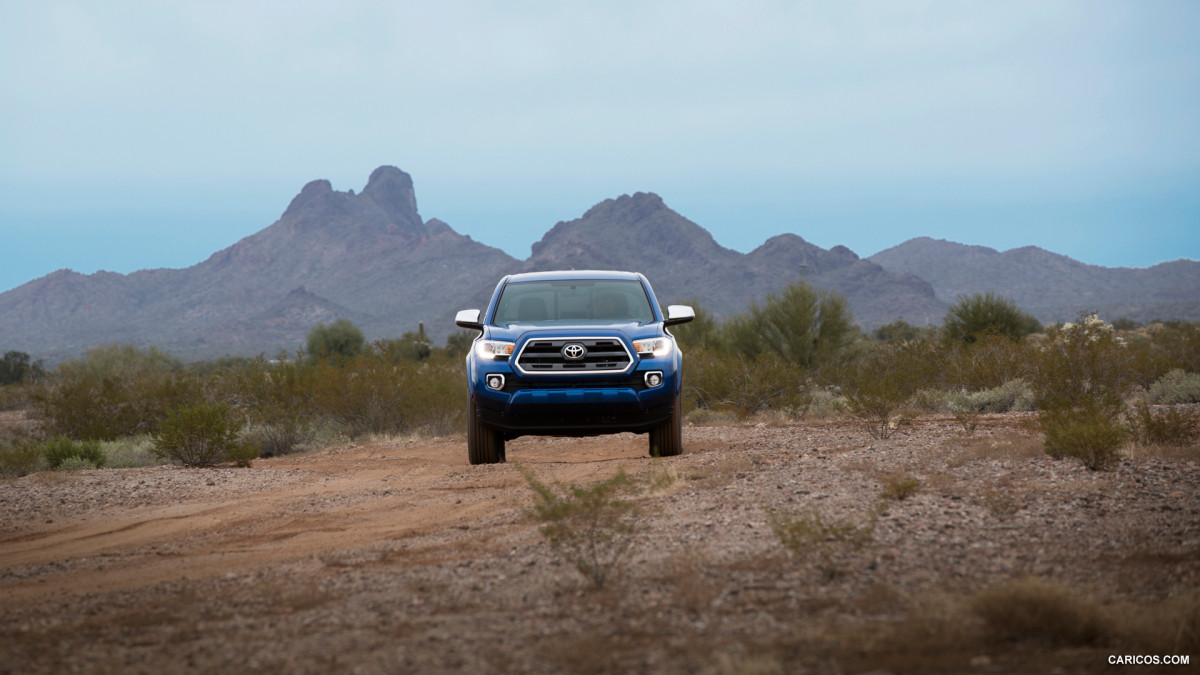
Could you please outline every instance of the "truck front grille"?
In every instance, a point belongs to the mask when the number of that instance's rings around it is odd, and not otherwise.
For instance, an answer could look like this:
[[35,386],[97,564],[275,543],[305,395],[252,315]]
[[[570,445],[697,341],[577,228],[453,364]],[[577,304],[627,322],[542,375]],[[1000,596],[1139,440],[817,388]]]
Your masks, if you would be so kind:
[[[534,339],[527,341],[516,358],[517,369],[526,374],[625,373],[632,365],[632,356],[621,339],[612,337],[583,337],[579,338],[556,338]],[[578,359],[566,358],[563,348],[569,345],[582,346],[587,353]],[[578,351],[568,349],[567,352]]]

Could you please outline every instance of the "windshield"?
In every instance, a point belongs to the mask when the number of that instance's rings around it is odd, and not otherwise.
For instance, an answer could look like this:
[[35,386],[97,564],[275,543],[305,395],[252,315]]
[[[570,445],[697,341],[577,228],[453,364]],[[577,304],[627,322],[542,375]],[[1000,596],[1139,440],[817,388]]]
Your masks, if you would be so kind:
[[531,281],[505,284],[492,322],[499,325],[518,323],[574,323],[590,321],[609,323],[623,323],[630,322],[647,323],[654,320],[648,297],[641,283],[636,280],[566,280],[562,281]]

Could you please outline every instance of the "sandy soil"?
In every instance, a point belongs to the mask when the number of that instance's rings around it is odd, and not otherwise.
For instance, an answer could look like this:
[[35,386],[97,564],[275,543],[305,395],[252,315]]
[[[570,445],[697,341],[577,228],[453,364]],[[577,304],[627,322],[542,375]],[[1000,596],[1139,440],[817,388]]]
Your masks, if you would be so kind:
[[[645,437],[625,435],[587,439],[520,439],[509,444],[507,465],[469,467],[463,438],[405,439],[350,445],[255,462],[254,467],[109,469],[38,474],[0,481],[0,672],[715,672],[1093,672],[1105,669],[1107,655],[1142,646],[1124,628],[1084,642],[1034,635],[991,641],[985,625],[951,640],[927,608],[951,606],[1011,580],[1033,578],[1109,609],[1155,612],[1195,597],[1200,586],[1200,466],[1189,456],[1127,459],[1113,472],[1091,473],[1076,462],[1050,460],[1020,415],[990,416],[969,436],[947,419],[928,419],[884,442],[843,421],[788,426],[684,427],[685,455],[661,461],[647,458]],[[638,495],[639,527],[620,577],[598,590],[555,553],[526,514],[532,495],[519,465],[546,481],[581,484],[610,478],[619,468],[658,484]],[[845,527],[793,551],[771,529],[772,514],[798,518],[808,514]],[[963,626],[979,618],[963,609],[933,612]],[[906,499],[887,492],[907,480],[919,485]]]

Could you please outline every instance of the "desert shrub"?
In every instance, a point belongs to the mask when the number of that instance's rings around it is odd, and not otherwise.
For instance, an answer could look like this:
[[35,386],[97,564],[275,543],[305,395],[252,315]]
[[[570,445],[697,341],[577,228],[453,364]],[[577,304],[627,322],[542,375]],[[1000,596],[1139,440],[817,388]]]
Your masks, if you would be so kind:
[[363,355],[342,364],[326,361],[317,366],[315,378],[315,405],[322,413],[342,422],[351,436],[394,433],[406,427],[406,404],[416,396],[411,375],[416,369],[412,363],[394,363],[386,359]]
[[1125,343],[1127,355],[1123,366],[1128,373],[1133,384],[1147,390],[1157,381],[1177,366],[1171,356],[1156,347],[1148,337],[1142,332],[1136,333],[1123,333],[1119,334],[1120,339]]
[[77,456],[70,456],[62,461],[56,469],[60,471],[73,471],[91,469],[96,468],[96,465],[87,460]]
[[1146,328],[1154,349],[1163,354],[1172,368],[1179,368],[1185,371],[1195,373],[1200,372],[1200,323],[1183,321],[1172,321],[1163,323],[1156,323]]
[[1200,436],[1200,410],[1171,407],[1155,411],[1143,400],[1126,414],[1126,427],[1132,440],[1139,445],[1156,445],[1182,447],[1194,444]]
[[915,326],[901,319],[878,327],[870,334],[877,340],[888,342],[904,342],[931,337],[933,331],[927,326]]
[[106,459],[105,466],[116,468],[133,468],[151,466],[160,463],[161,459],[156,456],[153,451],[153,441],[149,433],[137,436],[124,437],[110,441],[100,442],[100,448]]
[[907,408],[912,397],[936,376],[937,361],[928,357],[933,344],[926,341],[903,343],[885,343],[877,345],[864,357],[846,371],[842,378],[846,410],[860,421],[873,438],[885,439],[910,422],[915,413]]
[[409,386],[413,388],[405,404],[405,428],[412,431],[419,431],[435,435],[444,435],[459,432],[466,427],[466,414],[464,401],[463,364],[459,358],[444,359],[430,359],[415,367],[409,377]]
[[344,318],[337,320],[330,324],[319,323],[307,334],[306,349],[311,358],[315,360],[331,359],[335,360],[348,359],[357,356],[364,350],[365,338],[361,330],[350,321]]
[[93,467],[103,466],[106,462],[106,458],[100,447],[100,443],[96,441],[86,441],[76,442],[64,436],[56,436],[49,439],[42,444],[42,451],[48,464],[52,468],[59,469],[68,458],[78,458]]
[[778,294],[768,294],[762,304],[752,303],[747,312],[730,318],[723,327],[723,339],[728,348],[751,360],[765,354],[771,354],[786,362],[795,364],[808,371],[835,366],[845,359],[858,334],[844,298],[836,293],[818,290],[804,283],[791,283]]
[[843,574],[845,554],[862,548],[873,539],[875,522],[873,518],[863,519],[848,517],[837,520],[828,520],[815,510],[793,515],[786,511],[767,508],[768,520],[774,534],[785,547],[804,560],[816,559],[817,566],[824,579],[831,580]]
[[948,410],[967,433],[972,433],[976,430],[981,413],[972,403],[970,394],[966,392],[951,392],[948,401]]
[[301,437],[319,411],[316,403],[318,369],[301,353],[290,359],[286,351],[270,362],[262,357],[242,362],[233,367],[219,370],[211,379],[221,398],[244,411],[253,423],[279,430],[283,437],[277,440],[284,444],[290,441],[301,442]]
[[948,339],[964,342],[973,342],[985,335],[998,335],[1013,341],[1018,341],[1025,336],[1041,330],[1040,322],[1034,317],[1022,311],[1011,300],[988,293],[984,294],[960,295],[948,311],[943,321],[943,330]]
[[768,410],[778,410],[790,414],[802,414],[811,399],[806,388],[806,373],[797,364],[786,362],[771,353],[752,358],[737,354],[699,348],[689,351],[684,382],[684,403],[688,410],[692,407],[732,413],[741,419]]
[[1083,315],[1079,321],[1048,330],[1047,338],[1030,357],[1030,380],[1039,414],[1038,422],[1046,438],[1046,452],[1054,457],[1077,457],[1093,470],[1109,469],[1118,459],[1117,450],[1124,441],[1125,432],[1120,423],[1124,407],[1124,397],[1134,383],[1125,367],[1129,355],[1122,340],[1116,336],[1111,326],[1092,315]]
[[29,408],[33,404],[34,400],[33,396],[37,386],[29,384],[11,384],[13,385],[0,386],[0,411],[19,410]]
[[1034,411],[1034,393],[1032,387],[1023,378],[1016,378],[1008,381],[997,387],[972,393],[970,397],[971,404],[982,413],[996,413]]
[[245,434],[245,442],[257,449],[260,457],[271,457],[285,455],[294,452],[301,446],[310,441],[314,435],[313,425],[309,421],[293,417],[271,424],[261,424],[250,427]]
[[1031,346],[1025,341],[1014,341],[1000,335],[982,334],[971,342],[943,342],[940,349],[929,348],[929,358],[937,360],[939,364],[938,383],[947,388],[962,388],[973,391],[994,388],[1014,379],[1022,377],[1027,371]]
[[1009,643],[1023,640],[1048,641],[1064,645],[1079,646],[1100,644],[1108,640],[1114,633],[1111,621],[1101,606],[1088,599],[1063,588],[1047,584],[1034,579],[1020,579],[979,592],[972,599],[971,608],[988,626],[988,634],[999,643]]
[[229,451],[235,446],[244,423],[232,416],[228,406],[204,401],[172,410],[159,424],[157,432],[153,437],[154,451],[158,456],[169,458],[186,466],[210,466],[228,458]]
[[1123,396],[1129,391],[1133,384],[1127,365],[1129,356],[1124,343],[1111,328],[1094,314],[1082,316],[1078,323],[1068,323],[1048,331],[1046,340],[1041,343],[1029,359],[1030,381],[1035,393],[1035,403],[1039,409],[1070,407],[1099,399],[1104,403],[1120,407]]
[[89,349],[83,358],[63,363],[34,395],[35,406],[51,433],[87,440],[107,440],[151,432],[169,409],[193,402],[201,397],[201,381],[197,375],[183,370],[179,361],[152,347],[144,350],[128,345],[111,345]]
[[625,563],[633,541],[639,509],[631,498],[638,488],[620,468],[613,477],[588,486],[574,485],[546,485],[526,470],[521,471],[534,493],[534,503],[529,512],[531,518],[541,523],[540,531],[555,552],[568,561],[597,588],[604,586]]
[[19,351],[12,350],[5,352],[0,361],[0,385],[14,385],[41,379],[45,374],[42,360],[31,362],[29,354]]
[[44,463],[43,449],[41,444],[28,432],[22,430],[9,428],[0,431],[0,475],[20,477],[40,470]]
[[1148,402],[1162,405],[1200,403],[1200,373],[1190,373],[1176,368],[1165,374],[1151,385],[1147,393]]
[[1127,437],[1119,417],[1113,414],[1110,407],[1097,403],[1072,407],[1063,407],[1040,410],[1038,423],[1045,438],[1045,447],[1047,454],[1056,459],[1069,458],[1079,458],[1090,470],[1105,470],[1113,467],[1119,459],[1118,451]]
[[411,361],[421,361],[431,357],[433,350],[432,342],[425,333],[423,322],[420,322],[416,332],[410,331],[404,333],[400,338],[387,340],[379,340],[372,344],[372,348],[375,352],[394,362],[406,360]]
[[901,501],[915,495],[920,487],[920,481],[913,476],[905,473],[887,474],[881,478],[882,488],[880,495],[883,499]]
[[460,358],[464,357],[471,348],[475,339],[480,334],[476,331],[470,330],[461,330],[452,333],[448,336],[443,351],[442,356]]
[[251,467],[253,460],[261,457],[261,452],[259,447],[251,443],[243,442],[231,445],[226,452],[228,459],[234,463],[237,467],[247,468]]
[[962,390],[954,391],[949,394],[949,411],[953,413],[960,411],[979,413],[998,413],[1030,411],[1034,409],[1034,393],[1032,388],[1024,379],[1016,378],[996,387],[974,392]]

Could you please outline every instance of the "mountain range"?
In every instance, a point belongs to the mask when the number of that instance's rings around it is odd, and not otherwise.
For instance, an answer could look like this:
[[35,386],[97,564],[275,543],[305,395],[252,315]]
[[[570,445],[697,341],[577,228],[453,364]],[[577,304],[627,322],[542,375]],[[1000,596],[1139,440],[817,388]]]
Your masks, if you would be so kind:
[[448,223],[419,216],[412,177],[393,166],[376,168],[361,193],[335,191],[326,179],[306,184],[275,223],[189,268],[143,270],[126,275],[102,271],[88,276],[64,269],[0,294],[0,350],[18,349],[50,363],[79,355],[89,346],[117,342],[158,347],[186,360],[297,350],[314,324],[347,317],[371,338],[395,337],[421,323],[438,340],[453,332],[456,309],[484,306],[498,279],[509,273],[550,269],[625,269],[644,272],[664,303],[694,302],[721,318],[740,311],[791,281],[800,280],[844,295],[858,324],[868,330],[901,317],[913,324],[939,323],[958,294],[991,291],[1010,298],[1045,322],[1073,319],[1081,310],[1100,310],[1105,317],[1200,319],[1200,262],[1181,260],[1144,269],[1114,269],[1087,265],[1031,246],[1006,252],[919,237],[865,259],[841,245],[825,250],[793,234],[778,234],[747,254],[721,247],[707,230],[674,211],[653,193],[636,193],[602,201],[575,220],[554,224],[523,261],[454,231]]

